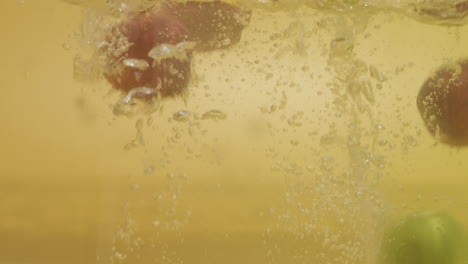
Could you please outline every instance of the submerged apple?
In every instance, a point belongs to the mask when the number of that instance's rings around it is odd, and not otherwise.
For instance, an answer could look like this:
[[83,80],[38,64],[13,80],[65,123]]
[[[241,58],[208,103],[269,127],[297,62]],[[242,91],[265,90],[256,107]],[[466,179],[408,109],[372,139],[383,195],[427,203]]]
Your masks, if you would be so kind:
[[468,60],[460,61],[450,65],[446,65],[442,67],[429,77],[422,86],[417,97],[417,106],[426,126],[431,133],[438,136],[441,142],[458,146],[468,145]]
[[382,255],[382,264],[465,264],[468,256],[464,250],[466,249],[465,240],[464,227],[448,214],[437,212],[426,211],[420,213],[414,214],[407,217],[387,231],[384,237]]
[[104,75],[113,88],[127,93],[126,101],[136,97],[150,99],[156,95],[164,97],[180,95],[186,88],[190,78],[190,71],[192,53],[193,49],[204,50],[227,47],[239,41],[243,30],[250,18],[250,13],[232,5],[218,1],[212,2],[166,2],[161,7],[131,14],[123,21],[111,27],[99,51],[105,60]]
[[163,12],[154,12],[148,11],[130,15],[126,20],[113,27],[107,36],[107,40],[101,49],[106,59],[106,65],[104,75],[114,88],[128,93],[133,89],[146,88],[149,92],[140,96],[149,97],[159,93],[163,96],[173,96],[181,93],[188,84],[190,73],[191,44],[187,44],[184,40],[184,36],[187,32],[186,27],[174,17]]

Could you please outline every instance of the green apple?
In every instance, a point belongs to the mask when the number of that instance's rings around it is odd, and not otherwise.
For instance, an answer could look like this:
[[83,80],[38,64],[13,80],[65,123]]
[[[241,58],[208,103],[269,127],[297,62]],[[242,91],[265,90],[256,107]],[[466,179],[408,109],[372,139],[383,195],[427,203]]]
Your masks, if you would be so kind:
[[446,213],[427,211],[414,214],[408,216],[395,225],[388,229],[384,236],[382,251],[382,264],[464,264],[468,263],[468,252],[464,252],[467,248],[465,244],[465,235],[463,225]]

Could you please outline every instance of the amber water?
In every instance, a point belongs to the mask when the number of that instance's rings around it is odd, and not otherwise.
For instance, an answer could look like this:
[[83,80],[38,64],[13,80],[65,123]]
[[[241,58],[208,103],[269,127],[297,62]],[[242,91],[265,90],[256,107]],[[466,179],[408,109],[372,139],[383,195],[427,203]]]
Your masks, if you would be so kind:
[[78,67],[92,55],[94,37],[100,34],[98,25],[107,15],[106,5],[97,1],[75,1],[78,5],[57,1],[7,0],[0,4],[4,13],[1,19],[2,94],[0,108],[1,128],[0,205],[0,263],[337,263],[375,264],[384,225],[403,215],[423,209],[446,211],[468,225],[468,149],[448,147],[436,141],[426,130],[416,108],[416,95],[423,81],[442,64],[468,56],[468,26],[443,25],[406,11],[404,4],[375,3],[368,8],[332,3],[326,6],[285,1],[273,3],[244,2],[253,9],[249,26],[244,30],[241,42],[229,49],[194,54],[191,84],[185,97],[161,101],[151,112],[138,111],[130,117],[115,114],[115,104],[120,96],[89,66],[88,70]]

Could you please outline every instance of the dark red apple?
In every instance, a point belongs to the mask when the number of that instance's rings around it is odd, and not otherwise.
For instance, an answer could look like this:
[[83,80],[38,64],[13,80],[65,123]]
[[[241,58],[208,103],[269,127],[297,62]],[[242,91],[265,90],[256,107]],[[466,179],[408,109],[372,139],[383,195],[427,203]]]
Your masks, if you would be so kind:
[[114,88],[126,92],[131,97],[138,97],[148,99],[158,94],[162,96],[174,96],[183,92],[187,86],[190,76],[191,54],[193,49],[204,50],[227,47],[240,41],[242,29],[248,24],[250,17],[250,12],[226,3],[218,1],[212,2],[165,2],[160,8],[132,14],[122,22],[112,27],[100,51],[104,56],[106,63],[104,75]]
[[[105,55],[106,63],[104,75],[114,88],[129,93],[132,89],[143,87],[153,89],[163,96],[173,96],[181,93],[187,85],[190,77],[190,66],[191,50],[185,42],[187,29],[182,22],[170,14],[160,11],[156,12],[148,11],[129,15],[126,20],[114,26],[108,34],[106,43],[101,49],[101,53]],[[141,97],[152,97],[156,93],[150,93]]]
[[417,106],[428,130],[434,135],[439,134],[441,142],[456,146],[461,146],[468,145],[468,60],[464,60],[448,65],[444,65],[428,78],[421,88],[417,98]]

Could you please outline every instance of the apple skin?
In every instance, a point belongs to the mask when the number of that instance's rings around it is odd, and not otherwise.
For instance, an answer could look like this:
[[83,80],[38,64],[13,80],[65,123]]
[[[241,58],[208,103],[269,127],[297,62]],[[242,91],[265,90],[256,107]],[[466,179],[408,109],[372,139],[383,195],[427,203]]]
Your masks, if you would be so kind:
[[382,245],[381,264],[466,264],[468,255],[466,251],[466,237],[463,225],[451,216],[441,212],[424,211],[408,216],[395,225],[388,229],[384,236]]
[[445,65],[440,68],[425,81],[421,88],[417,97],[417,107],[426,126],[430,133],[434,136],[438,135],[441,142],[454,146],[468,146],[468,60],[462,60],[452,64]]
[[[132,97],[148,100],[157,95],[164,97],[172,97],[182,94],[187,88],[191,75],[192,50],[203,51],[229,47],[240,41],[242,30],[249,23],[251,12],[235,6],[220,1],[206,2],[174,2],[168,1],[158,8],[151,8],[145,11],[129,13],[123,21],[112,26],[106,35],[104,44],[98,51],[105,60],[103,74],[114,89],[130,94],[136,94]],[[190,48],[180,51],[183,55],[178,58],[168,56],[157,62],[148,54],[156,47],[163,45],[175,48],[177,44],[184,46],[186,42]],[[147,66],[144,67],[130,67],[124,62],[130,60]],[[145,88],[149,93],[134,92]]]
[[[106,43],[110,43],[99,51],[105,55],[106,61],[104,76],[115,89],[128,93],[132,89],[141,87],[156,88],[162,96],[174,96],[183,92],[190,79],[191,51],[187,51],[187,59],[182,60],[177,58],[166,58],[157,63],[149,56],[149,52],[156,46],[163,44],[175,45],[183,41],[187,30],[183,23],[167,13],[147,11],[131,14],[123,21],[113,27],[108,34]],[[146,62],[148,67],[144,69],[132,67],[127,67],[122,63],[126,59],[132,59]],[[123,52],[118,52],[121,45],[127,45]],[[154,96],[153,94],[147,97]]]

